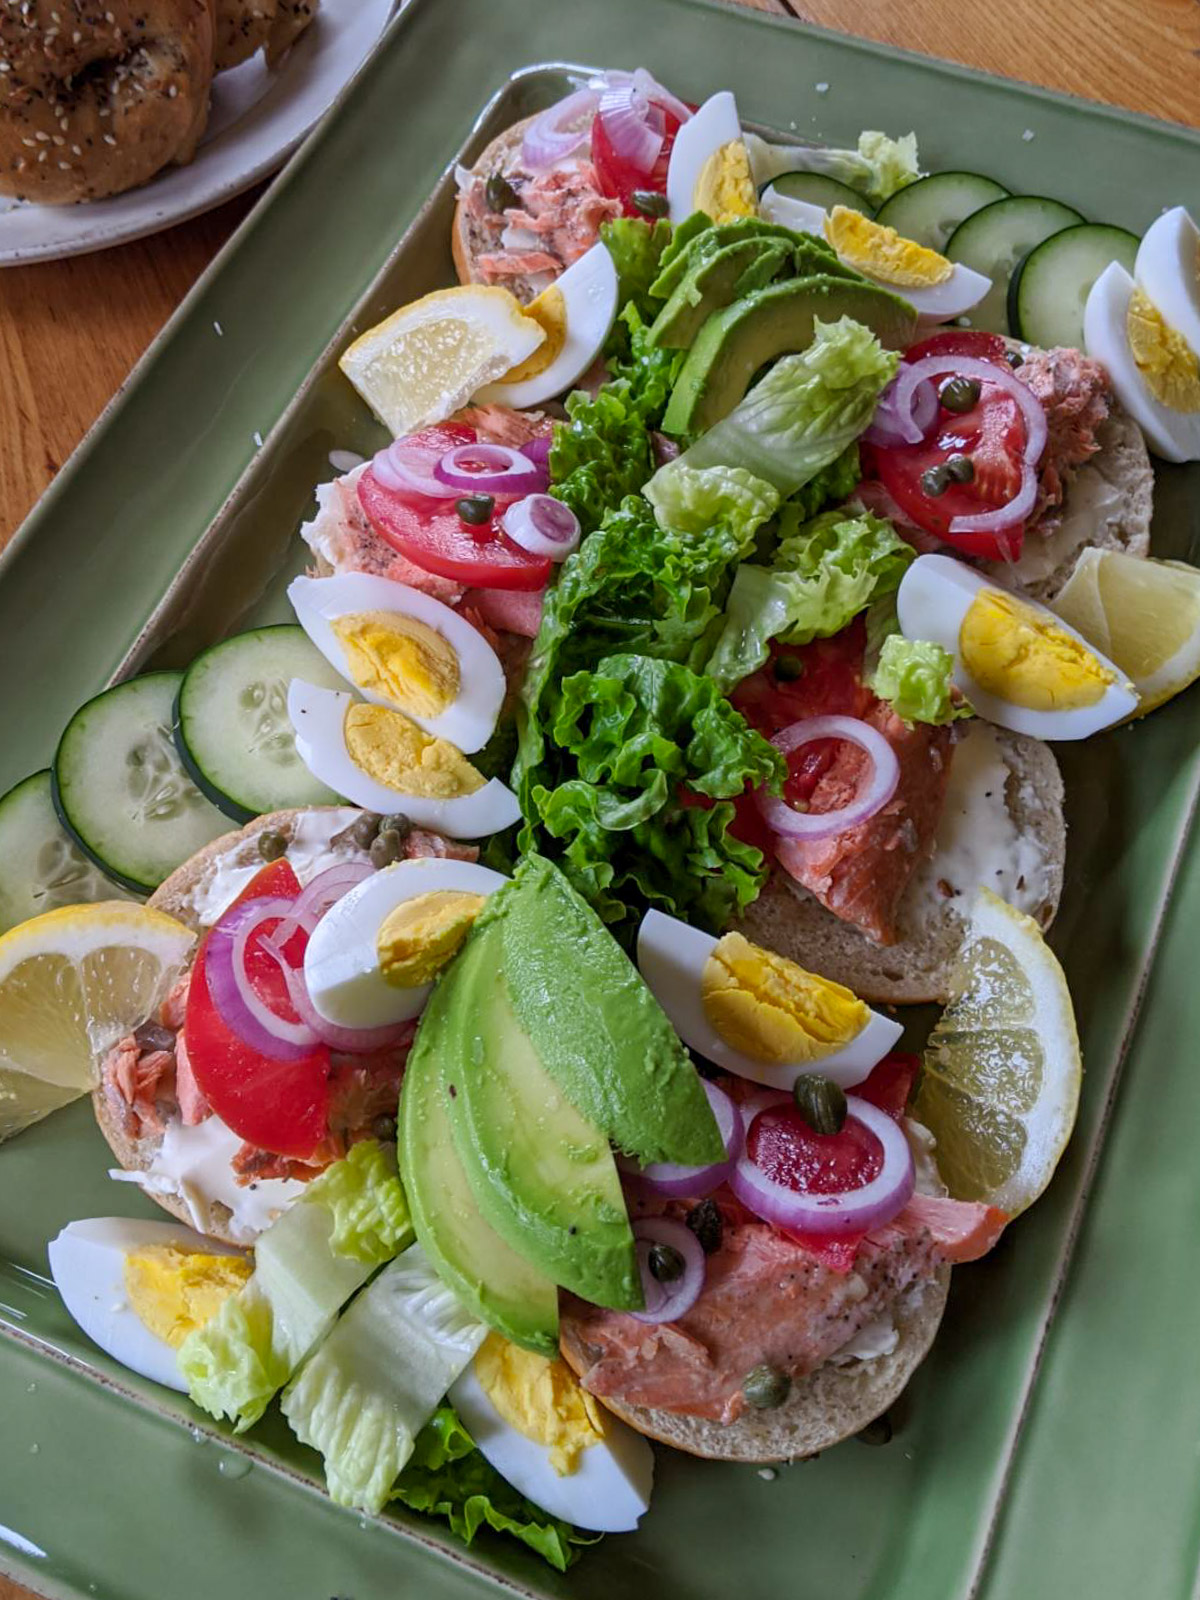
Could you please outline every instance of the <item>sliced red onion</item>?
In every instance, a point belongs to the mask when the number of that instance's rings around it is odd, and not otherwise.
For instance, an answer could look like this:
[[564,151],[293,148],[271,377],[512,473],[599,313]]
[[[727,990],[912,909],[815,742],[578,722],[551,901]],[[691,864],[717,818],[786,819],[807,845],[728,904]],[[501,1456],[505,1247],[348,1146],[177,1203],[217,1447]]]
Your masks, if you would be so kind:
[[546,470],[548,476],[548,462],[553,440],[551,436],[542,435],[529,440],[520,447],[521,451],[540,468]]
[[534,493],[508,507],[500,520],[504,531],[513,541],[532,554],[547,557],[556,562],[564,561],[579,545],[581,534],[579,521],[568,505],[548,494]]
[[1028,517],[1036,503],[1039,485],[1037,471],[1027,459],[1023,464],[1021,487],[1016,496],[1003,506],[994,510],[962,515],[950,520],[949,534],[998,533],[1020,524]]
[[665,136],[665,120],[662,111],[631,85],[609,88],[599,101],[598,114],[614,153],[619,161],[639,172],[649,174],[661,152]]
[[523,451],[504,445],[478,442],[457,446],[444,453],[434,466],[434,476],[456,494],[482,493],[512,495],[524,495],[540,489],[545,484],[545,474]]
[[648,101],[661,106],[682,123],[690,120],[693,114],[690,108],[650,74],[647,69],[639,67],[632,74],[632,86],[642,94]]
[[583,123],[594,114],[601,98],[601,92],[594,88],[581,88],[542,113],[527,128],[522,143],[522,162],[529,170],[536,171],[552,166],[569,157],[588,142],[590,131],[587,125],[573,129],[568,124]]
[[798,811],[784,800],[770,795],[764,785],[754,792],[758,809],[773,831],[782,836],[802,840],[818,840],[842,833],[873,817],[894,796],[899,780],[899,762],[890,744],[879,731],[860,719],[837,714],[803,719],[776,734],[770,742],[785,756],[814,741],[831,738],[850,742],[863,749],[873,763],[867,786],[846,806],[831,811],[816,813]]
[[360,882],[373,873],[374,869],[368,861],[357,860],[340,863],[327,869],[313,878],[291,905],[288,914],[263,945],[281,952],[295,932],[311,933],[316,924],[329,908]]
[[701,1080],[726,1148],[726,1159],[710,1166],[690,1166],[666,1163],[652,1163],[642,1168],[622,1156],[618,1164],[644,1187],[671,1198],[705,1198],[728,1180],[744,1146],[744,1129],[741,1115],[726,1092],[706,1080]]
[[902,364],[894,384],[894,406],[898,417],[911,417],[914,411],[916,391],[924,381],[949,373],[993,384],[1014,400],[1022,414],[1026,428],[1025,461],[1036,467],[1046,446],[1048,430],[1044,408],[1031,389],[1010,370],[992,362],[948,353],[930,356],[909,364]]
[[[706,1267],[704,1251],[697,1237],[683,1222],[667,1217],[652,1217],[639,1220],[632,1226],[644,1293],[645,1309],[631,1313],[639,1321],[655,1324],[677,1321],[695,1304],[704,1286]],[[675,1248],[684,1259],[684,1272],[672,1282],[660,1282],[649,1270],[649,1256],[655,1243]]]
[[394,492],[424,495],[431,498],[449,499],[460,493],[435,476],[434,469],[444,451],[438,446],[417,445],[411,438],[401,438],[377,453],[372,462],[372,470],[377,480],[386,488]]
[[878,1175],[863,1186],[837,1193],[801,1193],[773,1180],[752,1161],[747,1151],[736,1165],[729,1183],[738,1200],[756,1215],[773,1226],[793,1231],[840,1237],[877,1228],[892,1220],[910,1199],[916,1185],[912,1152],[902,1129],[890,1116],[859,1096],[847,1096],[847,1114],[877,1139],[884,1155]]
[[318,1043],[315,1033],[303,1021],[290,1021],[275,1015],[254,990],[245,967],[249,941],[265,921],[288,917],[293,904],[285,899],[248,899],[232,908],[211,931],[205,950],[205,971],[212,1002],[225,1025],[252,1049],[271,1060],[294,1061],[306,1056]]
[[939,414],[939,403],[936,389],[932,381],[924,381],[914,389],[910,408],[903,412],[897,410],[895,399],[896,384],[898,380],[894,379],[882,393],[871,424],[861,437],[864,442],[890,448],[905,444],[921,444],[935,428]]
[[263,942],[263,947],[277,963],[282,971],[292,1004],[304,1024],[308,1026],[319,1041],[334,1049],[347,1054],[366,1054],[398,1045],[414,1031],[411,1019],[371,1029],[351,1029],[330,1023],[317,1012],[304,981],[303,969],[292,966],[277,945],[269,940]]

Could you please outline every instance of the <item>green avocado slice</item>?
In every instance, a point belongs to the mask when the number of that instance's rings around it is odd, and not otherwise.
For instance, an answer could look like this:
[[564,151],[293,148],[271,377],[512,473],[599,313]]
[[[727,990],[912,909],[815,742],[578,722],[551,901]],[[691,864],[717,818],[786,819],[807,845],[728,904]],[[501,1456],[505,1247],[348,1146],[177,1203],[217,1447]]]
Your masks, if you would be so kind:
[[792,249],[783,239],[771,242],[746,238],[704,258],[680,283],[656,318],[650,330],[650,343],[666,348],[684,349],[689,347],[707,317],[742,295],[773,281],[792,261]]
[[755,374],[767,363],[781,356],[806,349],[812,341],[815,321],[833,322],[845,315],[871,329],[886,348],[903,349],[911,342],[916,328],[916,312],[905,300],[865,281],[823,274],[770,285],[710,316],[695,340],[679,374],[662,425],[668,434],[696,434],[704,432],[731,412],[743,398]]
[[[689,274],[704,261],[730,245],[756,240],[762,243],[785,242],[792,246],[803,243],[810,244],[829,262],[837,262],[836,254],[824,239],[802,234],[783,225],[752,216],[714,225],[705,218],[704,226],[691,229],[692,218],[678,228],[663,256],[661,270],[650,288],[650,294],[659,298],[669,298]],[[682,236],[690,228],[685,241]]]

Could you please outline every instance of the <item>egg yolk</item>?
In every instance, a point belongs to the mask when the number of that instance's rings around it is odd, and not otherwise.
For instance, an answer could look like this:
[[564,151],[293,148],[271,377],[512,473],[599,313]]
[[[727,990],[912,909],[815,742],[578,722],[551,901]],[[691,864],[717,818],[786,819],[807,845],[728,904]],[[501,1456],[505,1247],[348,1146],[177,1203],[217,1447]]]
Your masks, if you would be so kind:
[[400,792],[428,798],[447,799],[472,793],[484,786],[484,779],[452,744],[427,734],[404,715],[377,704],[354,703],[348,709],[343,727],[346,749],[355,766],[377,782]]
[[817,1060],[852,1040],[868,1024],[870,1009],[847,988],[809,972],[783,957],[764,949],[733,932],[720,939],[708,957],[701,976],[701,996],[706,1018],[723,1039],[746,1055],[760,1061],[777,1064]]
[[565,297],[558,286],[551,284],[523,308],[524,315],[536,321],[542,328],[546,336],[542,344],[523,362],[504,375],[502,382],[513,383],[526,380],[542,373],[557,359],[565,343],[567,331],[567,310]]
[[131,1305],[138,1318],[149,1330],[176,1350],[190,1333],[208,1323],[228,1298],[242,1288],[252,1273],[252,1262],[240,1257],[191,1252],[176,1244],[150,1247],[124,1257],[124,1285]]
[[1044,711],[1085,707],[1097,704],[1116,677],[1087,647],[1038,611],[1004,592],[981,589],[964,616],[959,635],[959,647],[964,666],[981,689],[1015,706]]
[[825,224],[826,237],[842,260],[867,275],[898,287],[918,288],[940,284],[951,278],[954,264],[938,253],[903,237],[893,228],[883,225],[847,207],[837,205],[830,211]]
[[410,988],[429,983],[459,950],[484,903],[483,895],[459,891],[434,891],[408,899],[395,907],[382,924],[377,937],[377,950],[381,974],[388,983],[401,988]]
[[331,622],[332,630],[345,650],[350,678],[359,688],[381,696],[411,714],[426,717],[438,716],[459,696],[460,670],[457,654],[447,640],[432,627],[405,615],[382,611],[342,615]]
[[499,1415],[517,1432],[548,1449],[550,1464],[561,1477],[576,1472],[583,1451],[606,1438],[605,1414],[597,1401],[583,1390],[568,1366],[562,1359],[551,1359],[516,1346],[493,1332],[488,1335],[474,1359],[474,1374]]
[[717,223],[728,222],[740,217],[756,217],[758,213],[757,191],[751,176],[748,151],[743,141],[738,139],[729,142],[712,153],[701,170],[693,195],[695,209],[706,213]]
[[1200,411],[1200,359],[1180,333],[1169,326],[1159,311],[1140,289],[1135,288],[1131,296],[1126,317],[1126,330],[1131,352],[1139,372],[1151,393],[1160,403],[1176,411],[1190,413]]

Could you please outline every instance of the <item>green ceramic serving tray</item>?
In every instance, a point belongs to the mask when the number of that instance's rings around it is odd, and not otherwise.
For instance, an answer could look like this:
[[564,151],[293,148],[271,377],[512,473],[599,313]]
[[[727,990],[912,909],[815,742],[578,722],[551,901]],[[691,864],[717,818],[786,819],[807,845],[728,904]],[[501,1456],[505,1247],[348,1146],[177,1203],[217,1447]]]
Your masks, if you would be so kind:
[[[110,1157],[85,1105],[72,1107],[0,1149],[0,1568],[51,1595],[129,1600],[261,1600],[261,1596],[442,1599],[512,1592],[541,1597],[787,1600],[1074,1600],[1183,1600],[1195,1592],[1200,1504],[1200,1276],[1194,1268],[1200,1189],[1193,1059],[1200,1026],[1193,930],[1200,925],[1200,854],[1187,843],[1200,780],[1200,694],[1193,693],[1141,725],[1063,751],[1071,832],[1068,881],[1052,941],[1067,966],[1088,1068],[1077,1134],[1049,1194],[984,1263],[958,1272],[941,1338],[895,1414],[894,1441],[874,1450],[855,1442],[773,1474],[660,1454],[654,1504],[638,1535],[606,1540],[564,1578],[490,1536],[467,1553],[437,1524],[406,1516],[366,1520],[333,1507],[320,1489],[319,1464],[275,1417],[237,1444],[181,1400],[118,1369],[80,1336],[46,1277],[46,1242],[73,1217],[155,1209],[105,1176]],[[408,0],[381,50],[191,295],[0,562],[0,789],[47,761],[69,713],[115,674],[187,660],[200,646],[251,621],[283,616],[282,585],[302,560],[294,533],[335,450],[371,451],[381,435],[330,364],[354,332],[411,296],[449,281],[450,168],[504,126],[564,92],[564,61],[648,66],[692,99],[732,86],[745,117],[799,137],[845,144],[865,125],[917,131],[926,166],[981,169],[1016,189],[1060,195],[1091,215],[1141,231],[1166,203],[1199,202],[1200,135],[701,0]],[[1200,556],[1200,468],[1160,470],[1154,538],[1158,555]]]

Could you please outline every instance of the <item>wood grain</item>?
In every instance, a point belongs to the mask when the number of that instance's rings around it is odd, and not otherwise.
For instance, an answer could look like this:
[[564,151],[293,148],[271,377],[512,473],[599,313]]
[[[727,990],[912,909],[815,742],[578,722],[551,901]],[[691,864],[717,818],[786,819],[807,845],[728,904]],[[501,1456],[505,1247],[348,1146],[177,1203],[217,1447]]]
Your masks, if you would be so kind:
[[[151,239],[71,261],[0,270],[0,546],[4,543],[74,448],[176,305],[256,199],[259,191]],[[748,5],[1176,121],[1200,123],[1200,4],[1195,0],[1061,0],[900,0],[740,0]],[[36,1600],[35,1596],[0,1576],[0,1600]]]

